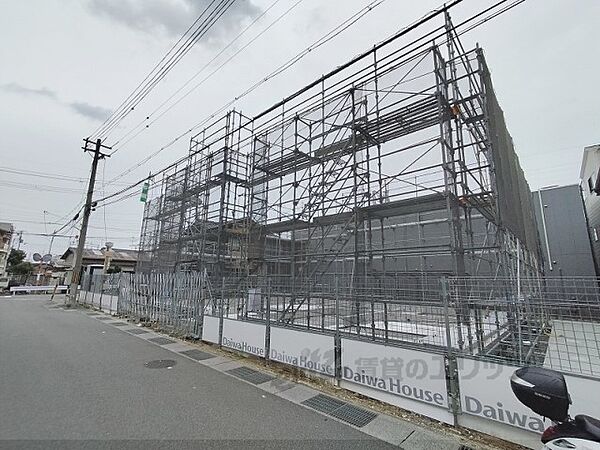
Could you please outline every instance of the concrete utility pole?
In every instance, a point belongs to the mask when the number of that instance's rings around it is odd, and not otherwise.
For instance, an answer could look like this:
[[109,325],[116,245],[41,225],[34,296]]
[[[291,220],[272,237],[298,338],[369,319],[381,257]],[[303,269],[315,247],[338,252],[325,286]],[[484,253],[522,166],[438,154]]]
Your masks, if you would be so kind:
[[23,241],[22,238],[23,231],[19,231],[18,233],[17,231],[17,237],[18,235],[17,242],[17,250],[20,250],[20,246]]
[[96,139],[94,151],[88,148],[88,144],[95,144],[88,139],[84,139],[85,145],[83,148],[84,152],[93,151],[93,156],[92,167],[84,209],[81,229],[79,235],[78,245],[75,255],[75,260],[69,293],[67,306],[73,306],[76,304],[77,292],[82,264],[82,259],[86,238],[89,219],[92,207],[92,200],[98,164],[99,160],[111,155],[105,154],[101,152],[102,148],[110,149],[111,147],[103,146],[100,139]]

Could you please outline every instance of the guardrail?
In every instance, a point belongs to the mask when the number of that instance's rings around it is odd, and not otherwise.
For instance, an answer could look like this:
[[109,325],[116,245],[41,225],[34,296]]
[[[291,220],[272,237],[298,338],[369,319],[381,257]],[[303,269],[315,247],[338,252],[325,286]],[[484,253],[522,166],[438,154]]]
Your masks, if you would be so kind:
[[64,285],[45,285],[43,286],[16,286],[10,287],[10,291],[13,296],[18,292],[24,292],[31,293],[35,292],[39,293],[58,292],[65,292],[68,290],[68,286]]

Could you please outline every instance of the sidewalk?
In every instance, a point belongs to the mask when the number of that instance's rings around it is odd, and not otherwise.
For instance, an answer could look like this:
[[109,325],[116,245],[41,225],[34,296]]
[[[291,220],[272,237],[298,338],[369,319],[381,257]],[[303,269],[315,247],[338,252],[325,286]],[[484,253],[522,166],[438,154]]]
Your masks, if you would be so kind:
[[[102,312],[81,308],[79,312],[167,350],[227,375],[235,377],[265,392],[318,412],[333,420],[340,421],[366,434],[404,449],[418,450],[423,449],[460,450],[479,449],[518,449],[522,447],[464,429],[452,428],[400,409],[369,399],[361,398],[357,395],[336,387],[329,383],[297,376],[284,366],[274,363],[267,366],[261,361],[208,344],[183,341],[151,329]],[[49,308],[62,308],[62,303],[55,302],[47,304]]]

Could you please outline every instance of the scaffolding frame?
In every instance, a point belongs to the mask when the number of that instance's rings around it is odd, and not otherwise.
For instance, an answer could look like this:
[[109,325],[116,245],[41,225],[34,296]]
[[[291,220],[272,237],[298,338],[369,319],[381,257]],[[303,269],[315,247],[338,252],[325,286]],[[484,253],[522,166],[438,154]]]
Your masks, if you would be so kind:
[[[364,299],[408,282],[431,287],[445,275],[506,277],[539,276],[539,243],[530,230],[535,230],[528,188],[510,140],[499,141],[497,135],[508,136],[481,48],[465,49],[447,11],[442,22],[424,30],[417,28],[408,39],[390,39],[252,118],[232,110],[191,139],[189,157],[154,181],[152,199],[146,204],[140,242],[139,272],[200,271],[220,299],[236,299],[238,316],[260,309],[261,291],[278,292],[277,321],[293,324],[302,310],[310,309],[312,293],[321,285],[344,283],[349,301],[356,304],[353,315],[359,323]],[[507,198],[522,202],[515,213]],[[457,312],[458,323],[471,316]]]

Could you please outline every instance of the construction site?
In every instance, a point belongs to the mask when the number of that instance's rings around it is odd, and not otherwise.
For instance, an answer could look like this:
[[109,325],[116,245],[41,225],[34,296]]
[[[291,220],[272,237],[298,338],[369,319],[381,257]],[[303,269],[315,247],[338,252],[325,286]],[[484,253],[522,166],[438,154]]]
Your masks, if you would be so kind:
[[[539,279],[539,245],[530,193],[494,90],[482,48],[465,49],[459,37],[473,24],[467,21],[455,26],[447,12],[424,26],[408,27],[255,116],[232,110],[191,138],[189,156],[153,180],[143,219],[137,272],[144,274],[201,273],[208,311],[230,317],[266,320],[290,325],[326,330],[338,328],[372,337],[445,346],[451,340],[461,348],[479,346],[479,352],[518,332],[517,313],[508,307],[497,308],[495,319],[485,316],[476,302],[506,297],[505,292],[486,292],[455,307],[452,319],[455,336],[426,339],[417,326],[444,328],[439,286],[443,277],[486,277],[504,282],[512,290],[519,278]],[[468,287],[462,282],[452,295],[469,299]],[[514,352],[523,340],[510,338],[509,351]],[[400,326],[398,316],[406,316]]]

